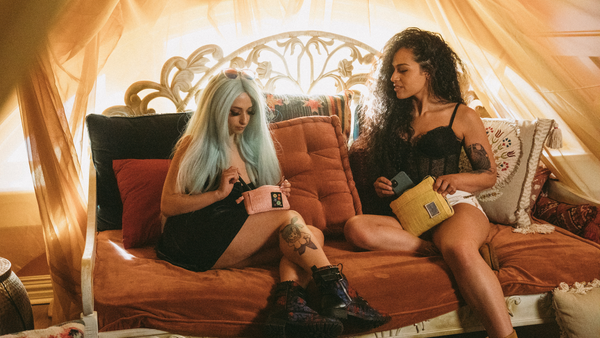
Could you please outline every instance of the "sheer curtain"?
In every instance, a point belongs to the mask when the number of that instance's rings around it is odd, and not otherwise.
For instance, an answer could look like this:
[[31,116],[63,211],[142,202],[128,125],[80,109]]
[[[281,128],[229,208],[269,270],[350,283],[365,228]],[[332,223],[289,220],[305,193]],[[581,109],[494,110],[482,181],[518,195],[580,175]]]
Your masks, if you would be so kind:
[[[84,119],[87,114],[122,102],[122,94],[129,84],[140,79],[157,80],[164,60],[174,55],[186,56],[197,47],[209,43],[216,43],[224,47],[226,53],[258,38],[291,30],[324,30],[352,37],[379,49],[392,34],[410,26],[441,32],[469,66],[474,90],[491,116],[523,118],[547,117],[557,119],[565,137],[565,147],[560,151],[546,152],[546,161],[561,180],[578,192],[592,196],[599,191],[592,183],[594,173],[600,172],[600,151],[593,138],[600,133],[600,70],[599,51],[589,47],[590,40],[600,47],[600,6],[593,0],[573,2],[569,0],[543,1],[507,0],[500,3],[488,0],[369,0],[273,0],[265,1],[235,0],[177,1],[155,0],[110,0],[98,1],[70,0],[60,11],[57,19],[18,88],[20,111],[43,228],[55,295],[53,320],[57,322],[78,317],[81,309],[79,292],[80,260],[83,247],[87,197],[81,165],[90,162],[85,150]],[[568,165],[573,155],[588,157],[586,173]],[[18,63],[13,72],[25,69]],[[559,14],[570,14],[561,20]]]

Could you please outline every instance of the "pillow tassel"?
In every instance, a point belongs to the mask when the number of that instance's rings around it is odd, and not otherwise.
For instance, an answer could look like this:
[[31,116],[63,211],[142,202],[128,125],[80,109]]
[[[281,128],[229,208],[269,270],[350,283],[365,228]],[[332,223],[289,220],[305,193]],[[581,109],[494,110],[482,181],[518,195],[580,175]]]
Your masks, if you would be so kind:
[[555,122],[554,121],[553,129],[550,131],[546,144],[550,149],[560,149],[562,146],[562,132],[557,123]]

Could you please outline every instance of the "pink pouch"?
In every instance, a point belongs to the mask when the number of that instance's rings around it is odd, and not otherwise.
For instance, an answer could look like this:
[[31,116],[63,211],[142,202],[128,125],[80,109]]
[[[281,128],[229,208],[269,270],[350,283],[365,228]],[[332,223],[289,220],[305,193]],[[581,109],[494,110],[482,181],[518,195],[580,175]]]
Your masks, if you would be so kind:
[[275,210],[285,210],[290,208],[287,198],[278,186],[270,185],[265,185],[253,190],[248,191],[241,193],[244,198],[244,203],[247,213],[250,215],[263,212]]
[[[275,210],[285,210],[290,209],[290,206],[286,196],[281,190],[279,186],[271,185],[265,185],[256,189],[243,192],[242,194],[245,207],[248,214],[250,215],[263,212]],[[246,183],[240,178],[241,183],[247,187]]]

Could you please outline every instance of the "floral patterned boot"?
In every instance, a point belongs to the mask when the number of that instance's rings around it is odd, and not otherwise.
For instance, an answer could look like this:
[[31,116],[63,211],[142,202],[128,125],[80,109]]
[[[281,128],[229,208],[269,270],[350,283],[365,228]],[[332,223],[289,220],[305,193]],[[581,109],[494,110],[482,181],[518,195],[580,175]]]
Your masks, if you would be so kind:
[[266,336],[271,337],[283,338],[286,337],[296,337],[333,338],[341,334],[343,330],[343,325],[338,319],[321,316],[315,311],[308,307],[306,301],[307,297],[305,289],[293,281],[286,281],[276,285],[273,296],[275,300],[270,314],[266,322]]
[[391,317],[381,313],[369,305],[367,301],[358,295],[357,292],[350,287],[346,278],[337,266],[327,266],[319,268],[312,266],[313,278],[321,294],[321,309],[320,313],[325,316],[340,319],[340,320],[349,319],[362,330],[368,330],[382,325],[390,321]]

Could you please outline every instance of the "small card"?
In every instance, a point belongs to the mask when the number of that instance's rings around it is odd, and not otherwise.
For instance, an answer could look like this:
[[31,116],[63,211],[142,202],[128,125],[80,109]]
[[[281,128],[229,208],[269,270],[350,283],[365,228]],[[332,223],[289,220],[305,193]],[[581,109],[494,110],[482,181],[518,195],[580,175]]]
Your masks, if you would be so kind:
[[272,207],[275,208],[283,208],[282,195],[282,193],[280,192],[272,192],[271,195],[272,203]]
[[438,208],[435,203],[436,202],[430,202],[424,206],[428,213],[430,217],[431,218],[432,218],[440,214],[440,212]]

